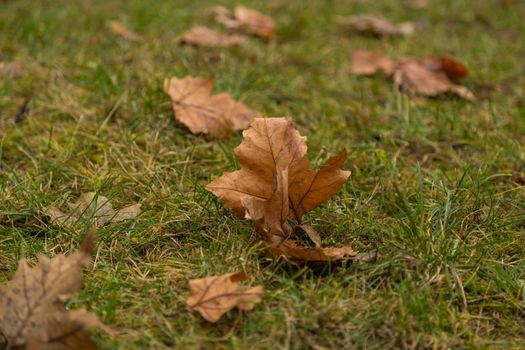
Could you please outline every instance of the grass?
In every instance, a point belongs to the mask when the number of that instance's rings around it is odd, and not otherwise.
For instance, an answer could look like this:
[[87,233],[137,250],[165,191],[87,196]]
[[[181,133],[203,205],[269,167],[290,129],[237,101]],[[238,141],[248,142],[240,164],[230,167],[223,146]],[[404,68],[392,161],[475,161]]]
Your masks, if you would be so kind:
[[[525,349],[525,185],[512,175],[525,171],[525,79],[524,6],[518,0],[508,6],[497,0],[430,1],[427,8],[408,7],[401,1],[253,1],[246,4],[272,16],[278,24],[278,39],[267,44],[252,38],[244,48],[210,49],[177,46],[176,37],[194,24],[215,25],[205,9],[215,1],[163,0],[7,1],[0,2],[0,62],[19,61],[23,69],[16,78],[4,72],[0,82],[0,281],[7,281],[13,274],[21,257],[34,258],[42,252],[49,256],[76,249],[90,222],[73,229],[51,226],[41,211],[50,204],[61,207],[85,192],[95,191],[110,198],[116,208],[137,202],[143,203],[143,212],[137,219],[101,227],[94,267],[87,272],[83,288],[70,302],[72,308],[86,306],[118,334],[113,338],[94,332],[101,349],[350,349]],[[358,251],[378,251],[381,259],[369,265],[345,263],[341,266],[297,267],[278,259],[268,259],[257,250],[253,226],[232,216],[204,187],[211,180],[239,166],[231,150],[241,141],[240,133],[223,142],[190,133],[174,120],[169,99],[161,90],[164,78],[189,75],[215,77],[217,91],[226,91],[268,116],[292,116],[301,134],[308,136],[309,154],[316,166],[345,146],[350,154],[344,167],[353,171],[349,180],[337,197],[306,217],[322,233],[324,245],[349,243]],[[396,91],[384,77],[364,78],[351,75],[348,56],[353,49],[381,49],[394,56],[450,53],[468,64],[471,76],[464,82],[479,98],[473,104],[451,96],[437,99],[410,98]],[[215,325],[184,309],[188,279],[243,270],[267,290],[263,302],[247,313],[232,312]],[[395,21],[416,20],[422,27],[413,37],[380,40],[355,35],[334,23],[334,16],[378,12]],[[145,44],[127,42],[110,34],[104,22],[115,18],[146,37]],[[30,99],[28,118],[15,125],[15,115],[26,97]],[[235,1],[220,1],[231,7]]]

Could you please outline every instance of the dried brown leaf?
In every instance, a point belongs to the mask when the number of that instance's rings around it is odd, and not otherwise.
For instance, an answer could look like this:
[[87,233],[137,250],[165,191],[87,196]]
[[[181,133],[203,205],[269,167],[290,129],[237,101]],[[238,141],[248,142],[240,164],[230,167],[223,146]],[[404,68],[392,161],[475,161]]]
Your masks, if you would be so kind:
[[370,15],[356,15],[358,16],[343,17],[339,17],[338,21],[342,24],[348,25],[355,30],[359,32],[376,35],[380,37],[398,35],[407,36],[413,34],[415,27],[412,22],[405,22],[397,24],[394,24],[382,16]]
[[274,236],[273,238],[274,242],[269,244],[270,251],[275,255],[285,257],[293,261],[319,262],[336,261],[346,258],[355,259],[358,255],[350,246],[337,247],[329,247],[323,248],[319,246],[313,249],[305,246],[298,245],[296,241],[292,239],[285,239],[278,242],[278,238]]
[[351,172],[339,170],[346,157],[346,150],[331,158],[315,174],[306,155],[306,138],[301,136],[290,121],[283,118],[256,118],[248,130],[243,131],[243,142],[234,150],[241,163],[241,170],[225,174],[208,185],[207,189],[220,198],[236,215],[250,219],[258,225],[258,231],[262,239],[274,254],[286,256],[293,260],[322,261],[338,260],[356,253],[349,247],[333,248],[320,248],[320,236],[309,226],[301,225],[316,245],[316,249],[299,246],[288,237],[293,233],[287,219],[294,219],[300,223],[304,213],[312,210],[338,192]]
[[184,33],[178,38],[179,42],[185,44],[189,44],[198,46],[213,47],[231,47],[236,46],[242,44],[246,41],[245,37],[238,35],[233,35],[222,33],[212,29],[202,26],[197,26]]
[[367,75],[371,75],[376,73],[380,71],[388,75],[392,74],[396,65],[395,62],[385,55],[384,53],[376,51],[365,51],[360,50],[352,52],[352,63],[351,68],[352,72],[356,74]]
[[243,197],[252,197],[257,200],[267,200],[271,198],[274,192],[274,178],[278,173],[278,169],[283,170],[287,169],[288,177],[288,195],[290,212],[289,216],[299,222],[306,211],[310,211],[329,199],[340,189],[350,174],[350,171],[344,171],[337,169],[345,160],[347,154],[344,150],[338,155],[329,159],[325,165],[315,174],[306,155],[307,148],[305,137],[301,137],[290,120],[282,118],[256,118],[248,129],[243,132],[243,142],[234,150],[241,164],[241,170],[225,174],[208,185],[207,189],[224,201],[225,205],[241,217],[246,216]]
[[144,42],[144,38],[143,36],[128,29],[120,22],[116,20],[112,20],[107,22],[107,25],[112,32],[116,35],[120,36],[125,39],[130,41],[139,42]]
[[[85,333],[86,329],[97,327],[98,321],[95,316],[84,310],[68,311],[65,306],[64,299],[76,292],[80,286],[83,278],[82,269],[90,265],[95,239],[95,230],[91,229],[79,250],[68,256],[61,254],[52,259],[40,255],[36,267],[29,267],[25,259],[21,260],[18,269],[12,279],[5,285],[0,286],[0,333],[6,338],[9,348],[24,347],[28,349],[96,349],[95,345],[89,339]],[[75,347],[70,346],[75,343]]]
[[241,286],[239,282],[247,278],[244,273],[231,273],[226,275],[216,276],[211,276],[189,281],[190,286],[191,296],[187,299],[187,303],[190,309],[198,311],[208,322],[216,322],[227,312],[236,307],[242,310],[252,310],[255,304],[260,302],[263,294],[263,286],[257,286],[249,288]]
[[164,84],[164,91],[171,96],[174,112],[177,119],[189,128],[192,133],[203,133],[208,134],[214,137],[221,137],[228,136],[234,130],[240,130],[246,128],[254,118],[260,115],[256,112],[251,110],[247,106],[240,102],[235,101],[228,93],[221,93],[216,95],[212,95],[212,89],[214,84],[213,80],[201,78],[186,77],[181,79],[177,78],[167,79]]
[[470,101],[474,101],[475,97],[472,92],[465,87],[456,84],[450,79],[460,79],[468,75],[468,71],[466,67],[463,63],[452,57],[448,56],[438,56],[418,58],[412,57],[404,57],[396,61],[392,60],[381,52],[365,51],[356,51],[352,53],[352,64],[351,69],[354,73],[367,75],[374,74],[380,71],[388,75],[393,75],[394,83],[396,86],[413,95],[434,96],[449,92],[454,93]]
[[50,217],[52,223],[64,226],[71,227],[84,220],[89,220],[93,219],[95,227],[100,227],[109,222],[117,222],[135,218],[140,212],[141,204],[136,204],[129,206],[117,211],[114,210],[111,203],[108,198],[98,195],[94,192],[82,194],[75,203],[68,203],[69,211],[63,212],[55,207],[48,207],[44,210],[44,214]]
[[453,83],[444,72],[430,70],[418,62],[412,62],[408,62],[400,63],[396,68],[394,75],[394,84],[398,87],[413,95],[436,96],[448,92],[452,92],[470,101],[474,101],[475,97],[471,91],[464,87]]
[[230,29],[239,31],[245,33],[256,35],[265,39],[271,38],[275,36],[275,25],[273,21],[270,17],[266,16],[255,10],[242,6],[236,6],[233,14],[227,9],[221,6],[215,6],[213,9],[216,17],[216,21]]

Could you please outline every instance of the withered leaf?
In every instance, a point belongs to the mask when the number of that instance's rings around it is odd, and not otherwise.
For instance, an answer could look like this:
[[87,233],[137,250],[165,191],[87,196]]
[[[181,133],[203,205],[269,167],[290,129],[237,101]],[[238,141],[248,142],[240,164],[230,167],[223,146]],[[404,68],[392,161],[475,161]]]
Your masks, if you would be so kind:
[[237,102],[227,93],[221,93],[216,95],[212,95],[212,91],[214,83],[212,80],[202,78],[188,77],[180,79],[174,77],[165,81],[164,86],[165,92],[170,95],[172,102],[176,118],[190,129],[191,133],[203,133],[208,134],[214,137],[221,137],[228,136],[234,130],[241,130],[246,128],[254,118],[259,116],[258,112],[253,111],[241,102]]
[[179,42],[185,44],[189,44],[198,46],[213,47],[231,47],[236,46],[242,44],[246,41],[244,36],[237,35],[233,35],[222,33],[212,29],[202,26],[197,26],[184,33],[178,38]]
[[370,15],[361,15],[346,17],[339,17],[338,21],[342,24],[348,25],[359,32],[376,35],[380,37],[398,35],[407,36],[413,34],[415,27],[412,22],[405,22],[398,24],[394,24],[382,16]]
[[314,249],[304,246],[297,245],[297,242],[291,239],[286,239],[277,244],[270,245],[270,249],[272,253],[279,256],[283,256],[293,261],[312,261],[310,262],[336,261],[345,258],[355,259],[358,255],[350,246],[336,247],[331,247],[323,248],[319,246]]
[[287,256],[291,259],[322,261],[338,260],[346,256],[352,256],[353,252],[350,247],[334,248],[320,248],[320,237],[316,237],[310,229],[308,233],[317,246],[316,250],[299,246],[290,237],[292,230],[287,219],[293,219],[300,223],[304,214],[320,205],[338,192],[351,172],[339,170],[346,157],[346,150],[328,160],[316,174],[313,170],[306,154],[306,138],[301,136],[290,121],[283,118],[256,118],[248,129],[243,132],[243,142],[234,150],[242,165],[240,170],[225,174],[208,185],[207,189],[220,198],[236,215],[250,219],[258,225],[258,231],[262,239],[274,254]]
[[114,210],[111,203],[108,198],[97,194],[94,192],[90,192],[81,195],[75,203],[68,203],[69,212],[63,212],[57,208],[52,206],[48,207],[44,210],[44,214],[51,218],[51,223],[64,226],[71,227],[85,220],[94,220],[94,226],[99,227],[109,222],[117,222],[135,218],[140,212],[141,208],[141,204],[134,204],[117,211]]
[[247,288],[242,286],[239,282],[247,278],[244,273],[231,273],[219,276],[211,276],[203,278],[191,280],[189,281],[191,295],[187,300],[187,304],[190,309],[198,311],[204,319],[210,322],[216,322],[227,312],[236,307],[242,310],[252,310],[255,304],[261,301],[263,293],[263,286],[258,286]]
[[384,53],[376,51],[364,51],[358,50],[351,53],[352,59],[351,69],[354,74],[370,75],[374,74],[380,71],[388,75],[392,74],[394,70],[396,63],[384,54]]
[[396,61],[389,58],[381,52],[365,51],[356,51],[352,53],[352,63],[351,70],[356,74],[368,75],[376,73],[380,71],[388,75],[392,75],[396,86],[413,95],[434,96],[449,92],[454,93],[470,101],[474,101],[475,97],[472,92],[465,87],[456,84],[450,79],[460,79],[468,75],[468,71],[465,65],[453,57],[447,56],[436,56],[419,58],[411,57],[402,57]]
[[426,68],[418,62],[405,62],[399,64],[396,68],[394,74],[394,84],[404,90],[411,94],[427,96],[436,96],[448,92],[454,93],[470,101],[474,101],[475,97],[471,91],[465,87],[453,83],[444,72],[430,70]]
[[305,212],[315,208],[335,194],[342,186],[350,174],[350,171],[344,171],[337,169],[345,160],[347,154],[344,150],[338,155],[330,159],[316,174],[313,170],[306,154],[307,149],[305,137],[301,137],[298,131],[294,127],[291,121],[283,118],[255,118],[249,129],[243,131],[243,142],[234,150],[241,164],[241,170],[225,174],[208,185],[207,189],[223,200],[226,206],[231,209],[240,217],[245,217],[245,208],[242,202],[243,197],[254,197],[254,199],[267,200],[272,196],[274,187],[274,177],[277,173],[277,169],[287,170],[288,176],[288,193],[290,212],[289,217],[300,221]]
[[98,323],[96,316],[84,310],[68,311],[65,306],[64,299],[75,293],[80,286],[83,278],[82,269],[90,265],[95,238],[95,230],[91,229],[79,250],[68,256],[60,254],[51,260],[44,256],[39,257],[38,262],[34,267],[30,267],[25,259],[21,260],[18,269],[12,279],[5,285],[0,285],[0,333],[6,338],[9,348],[23,347],[30,349],[96,349],[95,345],[85,333],[86,329],[97,327]]
[[272,38],[275,34],[275,25],[273,21],[270,17],[266,16],[255,10],[242,6],[236,6],[233,14],[227,9],[221,6],[215,6],[213,9],[216,17],[216,21],[230,29],[246,33],[256,35],[265,39]]
[[141,42],[145,41],[143,36],[128,29],[119,21],[115,20],[107,21],[107,25],[112,32],[117,35],[127,40],[137,42]]

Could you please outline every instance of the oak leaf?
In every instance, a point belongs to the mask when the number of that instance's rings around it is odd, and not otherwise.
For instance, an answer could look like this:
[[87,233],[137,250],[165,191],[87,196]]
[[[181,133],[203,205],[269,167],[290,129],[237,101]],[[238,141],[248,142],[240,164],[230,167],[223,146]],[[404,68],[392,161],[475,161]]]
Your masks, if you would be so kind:
[[212,91],[214,83],[213,80],[201,78],[187,77],[180,79],[174,77],[165,81],[164,86],[165,92],[170,95],[176,118],[190,129],[191,133],[201,133],[208,134],[214,137],[221,137],[228,136],[234,130],[241,130],[246,128],[254,118],[259,116],[258,112],[253,111],[241,102],[237,102],[227,93],[223,93],[212,95]]
[[198,311],[204,319],[210,322],[216,322],[227,312],[236,307],[242,310],[252,310],[255,304],[260,302],[263,294],[263,286],[257,286],[249,288],[241,286],[240,282],[248,277],[243,273],[231,273],[219,276],[210,276],[203,278],[191,280],[189,283],[191,295],[187,300],[187,304],[190,309]]
[[355,30],[359,32],[370,34],[381,37],[397,35],[407,36],[414,33],[415,27],[412,22],[405,22],[397,24],[394,24],[382,16],[370,15],[366,14],[364,15],[360,15],[345,17],[339,17],[338,20],[340,24],[348,25]]
[[44,214],[50,217],[52,223],[63,226],[72,227],[83,220],[94,220],[95,227],[100,227],[109,222],[117,222],[135,218],[140,212],[141,208],[141,204],[133,204],[117,211],[114,210],[111,203],[108,198],[97,194],[94,192],[90,192],[81,195],[75,203],[68,203],[69,212],[64,212],[53,206],[48,207],[44,210]]
[[216,21],[230,29],[250,34],[256,35],[265,39],[271,38],[275,36],[275,25],[273,21],[270,17],[266,16],[255,10],[242,6],[236,6],[233,15],[227,8],[220,6],[216,6],[212,9],[216,17]]
[[[248,129],[243,132],[243,142],[234,150],[241,164],[241,169],[230,173],[226,173],[208,185],[207,189],[221,199],[237,216],[252,220],[257,224],[259,233],[262,239],[271,249],[275,253],[297,259],[327,261],[339,259],[354,252],[348,247],[338,248],[323,248],[319,246],[314,250],[304,247],[298,247],[290,237],[293,231],[288,220],[292,219],[300,223],[305,213],[314,209],[338,192],[350,174],[350,171],[344,171],[339,168],[346,158],[346,150],[341,152],[327,161],[316,174],[312,168],[306,154],[307,149],[306,141],[293,126],[292,122],[283,118],[256,118]],[[316,244],[320,243],[311,230],[308,234]]]
[[231,47],[236,46],[242,44],[246,41],[245,37],[238,35],[233,35],[222,33],[212,29],[202,26],[196,26],[184,33],[178,38],[178,41],[183,44],[189,44],[198,46],[213,47]]
[[129,41],[140,42],[144,42],[144,38],[143,36],[128,29],[119,21],[115,20],[107,21],[107,25],[112,32],[117,35]]
[[79,250],[68,256],[60,254],[52,259],[40,255],[37,265],[30,267],[24,258],[20,261],[19,266],[12,279],[6,284],[0,286],[0,333],[5,337],[9,348],[42,349],[97,349],[84,331],[100,326],[96,316],[83,309],[72,311],[66,309],[64,300],[77,291],[81,284],[83,278],[82,269],[90,265],[95,239],[95,230],[91,229],[81,246]]

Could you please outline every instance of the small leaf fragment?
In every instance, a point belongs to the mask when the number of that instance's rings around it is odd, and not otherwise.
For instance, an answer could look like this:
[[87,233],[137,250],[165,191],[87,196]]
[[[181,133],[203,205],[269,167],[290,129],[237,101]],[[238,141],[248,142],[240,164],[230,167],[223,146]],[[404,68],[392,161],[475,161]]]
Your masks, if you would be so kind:
[[394,24],[382,16],[364,14],[366,15],[360,15],[345,17],[339,17],[338,22],[349,26],[358,32],[370,34],[380,37],[392,36],[395,35],[408,36],[414,34],[415,27],[412,22],[405,22],[397,24]]
[[144,42],[144,38],[143,36],[128,29],[119,21],[115,20],[107,21],[107,25],[112,32],[117,35],[129,41],[138,42]]
[[196,26],[181,35],[178,39],[179,42],[183,44],[189,44],[198,46],[211,47],[225,47],[227,48],[243,44],[246,40],[245,37],[238,35],[233,35],[222,33],[212,29],[202,26]]
[[44,210],[44,214],[51,218],[51,223],[64,226],[71,227],[84,220],[88,220],[93,219],[95,227],[100,227],[109,222],[117,222],[135,218],[140,212],[141,204],[135,204],[117,211],[114,210],[111,203],[108,198],[97,194],[96,192],[90,192],[81,195],[75,203],[68,203],[69,212],[64,212],[52,206],[48,207]]
[[229,29],[235,30],[241,32],[255,35],[265,39],[269,39],[275,36],[275,25],[273,21],[270,17],[266,16],[255,10],[242,6],[236,6],[233,14],[227,9],[221,6],[215,6],[213,10],[215,14],[216,21],[222,24]]
[[276,255],[285,257],[293,261],[316,262],[320,262],[337,261],[346,258],[354,259],[358,254],[349,246],[337,247],[317,247],[313,249],[305,246],[298,245],[296,241],[291,239],[286,239],[278,244],[269,246],[271,252]]
[[200,313],[203,318],[210,322],[216,322],[227,312],[236,307],[242,310],[252,310],[255,304],[261,301],[263,293],[263,286],[257,286],[249,288],[241,286],[239,282],[247,277],[242,273],[232,273],[219,276],[211,276],[189,281],[191,295],[187,300],[188,307]]

